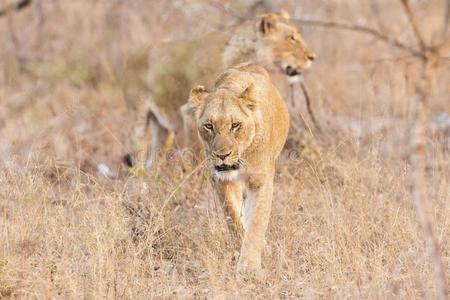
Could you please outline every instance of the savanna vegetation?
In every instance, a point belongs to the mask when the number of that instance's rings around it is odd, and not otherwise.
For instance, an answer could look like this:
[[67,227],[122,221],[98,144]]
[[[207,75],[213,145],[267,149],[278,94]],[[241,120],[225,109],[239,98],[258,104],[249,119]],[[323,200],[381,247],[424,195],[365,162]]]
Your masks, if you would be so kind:
[[[312,67],[302,75],[320,131],[310,119],[301,86],[293,86],[288,101],[291,117],[291,128],[287,144],[278,162],[273,207],[263,259],[264,277],[258,282],[237,282],[234,273],[239,247],[237,237],[227,228],[227,219],[211,186],[208,171],[181,159],[176,150],[169,153],[159,167],[148,172],[130,171],[122,166],[121,158],[129,149],[129,133],[133,109],[148,93],[145,77],[149,50],[169,41],[192,39],[217,30],[223,31],[243,18],[249,18],[267,9],[264,5],[252,6],[254,1],[183,0],[169,1],[102,1],[88,0],[66,1],[35,0],[21,10],[7,10],[0,18],[0,298],[78,299],[115,298],[135,299],[158,298],[288,299],[398,298],[409,299],[437,297],[435,263],[428,249],[411,193],[414,189],[413,172],[423,171],[425,214],[430,221],[444,271],[448,275],[450,267],[450,50],[431,51],[450,39],[449,8],[445,0],[410,1],[428,51],[423,52],[401,1],[339,1],[275,0],[272,8],[286,10],[301,28],[303,36],[317,56]],[[410,161],[417,105],[422,85],[424,52],[436,54],[423,124],[426,131],[424,170],[415,170]],[[98,164],[107,164],[119,178],[109,178],[98,174]],[[12,1],[0,1],[0,7],[8,7]]]

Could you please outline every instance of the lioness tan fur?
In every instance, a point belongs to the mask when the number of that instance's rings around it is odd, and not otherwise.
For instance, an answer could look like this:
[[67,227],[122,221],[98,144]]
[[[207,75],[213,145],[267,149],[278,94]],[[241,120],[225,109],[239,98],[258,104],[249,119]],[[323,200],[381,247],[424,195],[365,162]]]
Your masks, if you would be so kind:
[[[149,62],[148,83],[151,94],[147,101],[146,125],[151,129],[151,144],[146,166],[151,167],[163,150],[171,147],[174,134],[184,127],[186,131],[186,139],[191,141],[197,138],[189,129],[192,122],[187,106],[181,108],[186,102],[191,88],[196,84],[203,84],[207,87],[211,87],[214,79],[226,68],[244,62],[252,62],[265,67],[272,74],[282,74],[284,84],[287,77],[296,78],[303,70],[308,69],[315,55],[309,48],[299,32],[290,22],[287,13],[269,13],[255,20],[239,25],[228,33],[222,32],[215,32],[207,35],[201,39],[193,41],[173,43],[165,47],[151,51]],[[144,122],[137,122],[133,133],[132,152],[142,157],[137,161],[143,164],[146,142],[142,140]],[[276,85],[280,88],[281,83]]]
[[249,64],[243,64],[225,71],[217,80],[214,89],[209,93],[203,86],[195,87],[191,92],[189,103],[195,114],[195,121],[198,132],[204,144],[217,192],[233,221],[238,232],[243,236],[241,250],[237,268],[237,274],[261,273],[261,256],[270,215],[273,193],[273,185],[276,159],[282,150],[288,134],[289,124],[289,114],[285,103],[265,70],[261,67]]

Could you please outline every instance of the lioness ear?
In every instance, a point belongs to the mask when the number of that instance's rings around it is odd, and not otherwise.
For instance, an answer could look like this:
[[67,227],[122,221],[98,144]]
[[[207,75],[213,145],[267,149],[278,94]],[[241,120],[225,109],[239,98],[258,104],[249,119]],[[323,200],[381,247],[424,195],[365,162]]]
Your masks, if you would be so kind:
[[268,34],[275,26],[276,21],[277,17],[276,15],[269,13],[270,14],[266,14],[261,17],[261,21],[259,27],[260,32],[261,32],[264,34]]
[[204,100],[204,96],[208,93],[205,87],[201,85],[198,85],[191,90],[190,95],[188,101],[189,107],[195,111],[203,104]]
[[252,83],[243,91],[239,97],[239,98],[243,103],[246,107],[253,111],[256,107],[255,94],[254,96],[255,88],[253,83]]

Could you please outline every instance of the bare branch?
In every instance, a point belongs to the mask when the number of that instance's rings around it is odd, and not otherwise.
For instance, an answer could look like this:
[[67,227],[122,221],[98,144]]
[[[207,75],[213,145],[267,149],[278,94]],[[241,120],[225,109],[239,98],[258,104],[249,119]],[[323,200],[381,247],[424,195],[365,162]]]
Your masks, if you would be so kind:
[[427,46],[424,39],[416,17],[409,3],[409,0],[400,0],[407,16],[422,53],[421,58],[423,65],[423,71],[421,81],[417,83],[418,91],[418,95],[415,107],[415,125],[412,137],[412,150],[410,154],[410,159],[412,171],[411,176],[412,186],[412,199],[418,218],[419,223],[426,241],[428,250],[432,260],[435,278],[437,299],[448,299],[448,294],[446,282],[446,275],[444,266],[440,252],[439,244],[433,230],[433,223],[427,214],[427,210],[426,157],[426,111],[429,98],[433,88],[433,76],[440,57],[445,51],[448,46],[446,41],[439,48],[433,49]]
[[[435,276],[437,299],[447,299],[447,292],[445,270],[441,257],[439,245],[433,229],[433,224],[427,214],[426,203],[427,191],[426,174],[426,135],[425,131],[426,115],[426,104],[430,85],[426,84],[425,88],[422,92],[416,104],[416,118],[415,127],[412,139],[413,147],[410,158],[412,170],[411,178],[412,182],[412,199],[418,217],[419,223],[426,241],[429,252],[432,260]],[[429,80],[425,74],[425,81]]]
[[422,56],[422,53],[414,48],[407,45],[401,42],[396,39],[385,34],[375,29],[361,25],[348,24],[331,21],[312,20],[294,19],[293,21],[300,25],[315,26],[335,29],[351,31],[358,32],[370,35],[387,44],[394,47],[408,52],[413,55],[418,56]]
[[374,17],[376,22],[378,26],[378,29],[382,31],[386,31],[387,30],[382,21],[381,12],[380,14],[380,9],[379,5],[377,1],[370,1],[371,12]]
[[409,4],[409,0],[400,0],[403,5],[405,12],[407,15],[410,23],[414,32],[416,38],[419,44],[420,48],[422,52],[426,52],[427,48],[423,35],[418,24],[417,18]]
[[442,38],[445,39],[449,30],[450,24],[450,0],[444,0],[446,3],[446,9],[444,17],[444,22],[442,32]]
[[303,82],[300,82],[300,85],[305,98],[307,109],[311,119],[316,129],[320,132],[321,130],[321,128],[318,123],[312,110],[311,105],[310,97],[305,85],[304,84]]
[[11,11],[6,10],[7,15],[6,13],[7,18],[6,18],[8,29],[9,37],[14,49],[14,54],[19,65],[21,71],[26,71],[27,69],[26,64],[27,66],[27,60],[25,55],[24,54],[20,39],[19,38],[15,29],[15,21],[11,12]]

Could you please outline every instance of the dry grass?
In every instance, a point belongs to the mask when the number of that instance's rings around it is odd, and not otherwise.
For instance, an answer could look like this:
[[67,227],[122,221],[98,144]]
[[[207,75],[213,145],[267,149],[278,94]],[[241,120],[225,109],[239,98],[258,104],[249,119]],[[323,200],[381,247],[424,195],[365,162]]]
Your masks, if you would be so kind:
[[[298,109],[306,116],[300,89],[296,109],[292,108],[293,123],[289,142],[279,161],[272,214],[264,257],[265,278],[259,283],[239,284],[233,278],[238,243],[226,225],[225,217],[209,183],[206,171],[197,172],[168,200],[170,194],[194,167],[189,165],[183,171],[176,156],[144,179],[123,176],[118,180],[110,180],[96,175],[95,164],[102,162],[117,166],[127,147],[127,104],[147,93],[142,81],[148,47],[157,47],[162,40],[196,36],[233,20],[214,6],[205,6],[206,1],[135,1],[127,6],[118,1],[43,1],[27,10],[0,20],[0,280],[0,297],[35,298],[244,298],[408,298],[433,298],[435,294],[432,265],[410,200],[408,146],[415,93],[413,89],[420,65],[412,58],[364,35],[306,26],[303,32],[319,58],[305,79],[323,132],[315,140],[302,127]],[[450,137],[447,131],[428,131],[427,156],[428,215],[432,217],[446,271],[450,270]],[[380,21],[367,1],[295,1],[277,1],[298,17],[359,23],[377,27]],[[383,24],[405,43],[416,46],[405,15],[396,1],[379,1]],[[450,114],[449,59],[440,63],[429,104],[430,118],[440,113]],[[444,0],[417,2],[414,8],[419,12],[427,42],[436,43],[441,36],[434,34],[442,23]],[[187,2],[190,10],[176,5]],[[201,24],[197,25],[197,16],[203,16]]]

